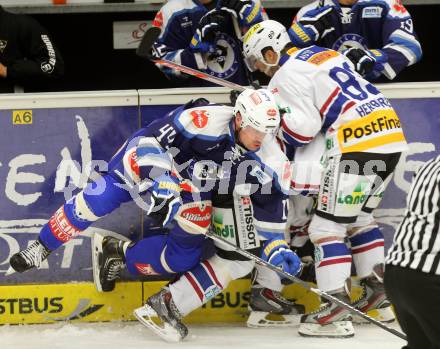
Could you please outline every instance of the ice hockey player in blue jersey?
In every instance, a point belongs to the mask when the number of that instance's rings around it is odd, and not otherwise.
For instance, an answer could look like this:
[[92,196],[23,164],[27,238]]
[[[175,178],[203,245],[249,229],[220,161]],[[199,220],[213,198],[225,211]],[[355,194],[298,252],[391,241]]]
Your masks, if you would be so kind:
[[290,37],[295,46],[303,48],[314,44],[344,53],[354,64],[357,72],[370,81],[377,79],[382,75],[391,80],[405,68],[419,61],[422,55],[422,49],[415,32],[412,19],[409,13],[399,0],[317,0],[300,9],[288,31]]
[[[19,273],[38,266],[53,251],[71,239],[102,217],[112,212],[122,204],[133,200],[151,216],[156,218],[164,233],[146,238],[133,245],[128,244],[116,244],[109,256],[106,270],[103,276],[102,288],[111,289],[114,285],[114,276],[118,273],[123,262],[127,263],[128,270],[136,274],[168,274],[184,272],[196,266],[200,262],[202,245],[205,238],[204,233],[211,223],[213,193],[226,195],[238,190],[251,201],[255,228],[265,241],[265,259],[295,274],[300,265],[297,256],[289,251],[283,237],[286,221],[286,196],[290,180],[290,166],[274,137],[279,127],[280,117],[273,95],[266,90],[245,90],[237,100],[235,108],[198,102],[181,106],[130,137],[109,162],[108,173],[96,180],[59,208],[42,229],[37,240],[26,249],[13,255],[10,260],[11,268]],[[256,243],[250,247],[258,248]]]
[[[214,76],[243,85],[250,85],[250,80],[241,53],[241,36],[250,26],[267,18],[264,9],[261,5],[260,0],[169,0],[160,10],[153,21],[153,28],[145,34],[157,32],[159,36],[152,46],[152,55],[156,58],[163,58],[207,73]],[[210,82],[186,75],[168,68],[158,65],[168,78],[186,86],[214,86]]]

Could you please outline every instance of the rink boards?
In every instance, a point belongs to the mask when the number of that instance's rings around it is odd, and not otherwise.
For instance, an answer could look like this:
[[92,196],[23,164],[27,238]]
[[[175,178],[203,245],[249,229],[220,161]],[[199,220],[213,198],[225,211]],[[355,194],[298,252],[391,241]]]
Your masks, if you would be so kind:
[[[127,274],[115,293],[98,294],[93,291],[91,266],[90,237],[94,231],[113,231],[134,239],[148,234],[148,220],[144,219],[142,211],[133,204],[125,205],[52,254],[40,270],[4,277],[10,256],[26,246],[35,239],[42,226],[59,206],[82,188],[99,171],[105,170],[106,162],[131,133],[172,109],[176,105],[184,103],[190,99],[203,96],[214,102],[228,102],[228,91],[222,88],[189,89],[111,91],[87,93],[0,95],[0,149],[0,323],[34,323],[56,321],[75,318],[79,321],[104,321],[130,318],[132,309],[140,305],[145,298],[161,286],[156,282],[141,282]],[[389,246],[395,228],[403,216],[406,196],[414,170],[423,162],[437,154],[440,142],[440,83],[388,84],[381,88],[390,99],[402,122],[411,149],[402,158],[376,217],[383,227],[387,246]],[[240,321],[245,318],[248,281],[236,281],[229,288],[233,291],[211,301],[207,307],[191,315],[191,321]],[[307,306],[313,306],[313,298]]]
[[[133,282],[118,282],[115,291],[106,293],[98,293],[92,283],[51,284],[43,285],[22,285],[0,286],[0,324],[18,324],[49,323],[63,321],[95,322],[100,321],[134,320],[132,313],[133,309],[140,307],[147,298],[160,290],[166,281]],[[185,322],[192,323],[221,322],[241,322],[247,320],[250,281],[246,278],[232,282],[226,291],[210,300],[205,306],[195,311],[185,318]],[[299,286],[287,286],[284,292],[287,297],[297,299],[309,310],[317,306],[318,302],[317,297]]]

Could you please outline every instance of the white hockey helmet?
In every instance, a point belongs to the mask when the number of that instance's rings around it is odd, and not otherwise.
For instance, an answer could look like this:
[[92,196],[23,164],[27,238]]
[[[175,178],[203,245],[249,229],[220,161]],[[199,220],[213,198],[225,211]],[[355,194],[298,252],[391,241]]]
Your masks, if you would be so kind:
[[250,126],[260,132],[267,134],[276,134],[280,124],[280,113],[277,104],[273,95],[269,90],[263,89],[256,90],[250,89],[246,89],[238,96],[233,110],[234,116],[239,112],[242,118],[241,127],[244,128]]
[[[268,66],[277,66],[281,56],[281,52],[287,44],[291,42],[285,27],[279,22],[272,20],[266,20],[252,26],[245,35],[243,39],[243,52],[246,63],[250,71],[256,71],[255,65],[256,61],[263,61]],[[272,50],[278,54],[278,60],[273,64],[266,62],[264,58],[263,51],[266,48],[272,48]]]

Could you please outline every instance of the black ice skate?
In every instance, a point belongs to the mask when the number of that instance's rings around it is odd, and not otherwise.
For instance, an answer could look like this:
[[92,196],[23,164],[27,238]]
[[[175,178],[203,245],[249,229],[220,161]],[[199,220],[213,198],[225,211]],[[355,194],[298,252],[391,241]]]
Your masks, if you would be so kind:
[[[166,341],[169,342],[178,342],[184,339],[188,333],[188,329],[181,321],[182,316],[174,303],[173,299],[168,287],[165,287],[159,292],[149,298],[144,306],[134,310],[135,317],[145,326],[154,332]],[[161,324],[156,324],[152,319],[153,317],[157,317],[161,320]]]
[[[309,314],[302,316],[300,326],[298,332],[301,336],[312,337],[321,337],[346,338],[354,336],[354,331],[352,323],[352,318],[348,310],[334,303],[328,302],[322,304],[318,310]],[[335,297],[346,303],[350,303],[350,299],[348,295],[345,291],[341,291],[332,295]]]
[[[362,289],[361,297],[352,304],[352,306],[379,321],[388,323],[394,321],[395,317],[390,303],[387,299],[383,283],[383,264],[380,264],[374,267],[373,275],[369,277],[360,280],[360,286]],[[370,323],[360,316],[354,315],[353,318],[353,322],[359,324]]]
[[13,255],[10,259],[10,270],[8,270],[7,274],[11,274],[15,271],[21,273],[30,269],[34,267],[39,268],[44,260],[48,257],[51,252],[42,244],[40,240],[35,240],[30,246],[25,249]]
[[93,266],[93,276],[96,289],[100,292],[109,292],[114,290],[116,280],[120,278],[121,271],[125,266],[125,260],[123,248],[124,244],[128,244],[128,242],[109,236],[103,236],[95,233],[92,244]]
[[285,327],[298,325],[300,320],[301,315],[305,313],[305,309],[303,305],[297,304],[288,300],[281,295],[280,292],[274,291],[255,283],[252,287],[249,305],[250,314],[247,321],[247,327]]

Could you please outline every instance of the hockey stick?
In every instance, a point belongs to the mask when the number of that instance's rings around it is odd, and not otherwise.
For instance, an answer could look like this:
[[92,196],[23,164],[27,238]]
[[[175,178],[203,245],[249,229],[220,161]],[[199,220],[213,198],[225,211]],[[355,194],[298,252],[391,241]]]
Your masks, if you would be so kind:
[[[146,31],[135,53],[140,57],[150,59],[153,63],[165,66],[187,74],[213,83],[228,88],[242,92],[247,88],[245,87],[234,83],[208,74],[163,58],[159,59],[155,59],[151,53],[154,43],[160,35],[160,29],[156,27],[152,27]],[[239,25],[237,19],[232,16],[232,18],[235,34],[239,40],[241,36]]]
[[152,59],[152,62],[165,66],[169,68],[174,69],[187,74],[204,80],[209,81],[218,85],[229,88],[234,90],[243,91],[247,88],[243,86],[223,79],[222,79],[197,70],[165,59]]
[[150,59],[152,57],[151,52],[154,43],[160,35],[161,31],[161,29],[153,26],[148,29],[144,34],[138,47],[136,51],[136,53],[139,57],[144,58]]
[[306,282],[296,277],[269,263],[247,251],[242,249],[234,244],[227,241],[215,235],[212,230],[207,230],[206,235],[215,241],[230,247],[236,252],[262,266],[266,267],[282,275],[286,278],[294,282],[299,284],[305,288],[330,301],[359,316],[404,340],[407,339],[406,335],[388,326],[364,313],[348,304],[340,300],[332,295],[311,286]]

